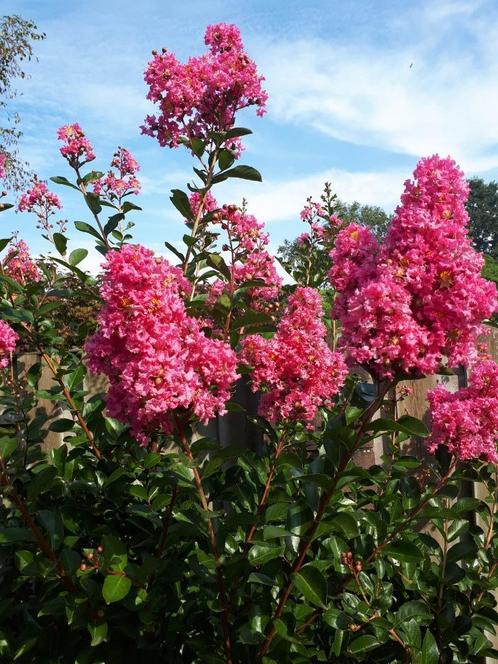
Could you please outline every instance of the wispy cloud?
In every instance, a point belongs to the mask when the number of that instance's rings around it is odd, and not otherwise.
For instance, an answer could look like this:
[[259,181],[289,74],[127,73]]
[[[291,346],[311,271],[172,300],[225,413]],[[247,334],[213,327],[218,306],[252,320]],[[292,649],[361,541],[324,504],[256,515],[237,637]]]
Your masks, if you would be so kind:
[[272,102],[271,111],[285,122],[310,124],[332,137],[359,145],[372,146],[416,156],[436,152],[453,155],[469,171],[484,171],[498,166],[498,124],[495,119],[498,100],[498,22],[489,9],[480,13],[481,2],[415,3],[416,9],[406,11],[392,19],[396,37],[387,42],[345,43],[344,39],[313,39],[277,41],[263,52],[263,66],[267,74]]

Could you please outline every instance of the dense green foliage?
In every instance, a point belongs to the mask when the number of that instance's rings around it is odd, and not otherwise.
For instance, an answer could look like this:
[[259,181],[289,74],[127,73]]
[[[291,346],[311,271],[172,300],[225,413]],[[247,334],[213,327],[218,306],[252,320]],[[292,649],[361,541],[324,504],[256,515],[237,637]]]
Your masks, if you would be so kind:
[[[486,635],[498,621],[492,590],[496,589],[498,488],[495,467],[479,462],[460,466],[446,456],[421,460],[409,455],[406,441],[428,435],[425,424],[411,417],[371,420],[381,406],[392,407],[392,385],[379,384],[376,391],[361,389],[354,374],[333,408],[323,411],[321,423],[313,433],[299,424],[276,427],[233,402],[228,407],[237,423],[228,446],[189,423],[170,436],[161,434],[148,450],[139,446],[124,425],[106,416],[104,394],[87,395],[81,349],[88,330],[85,320],[69,337],[59,335],[60,312],[69,311],[72,299],[95,298],[96,281],[77,267],[86,251],[66,252],[66,243],[59,240],[61,255],[57,260],[78,282],[77,289],[51,267],[43,265],[44,279],[24,286],[2,275],[1,315],[24,335],[25,343],[39,353],[40,363],[5,377],[1,400],[4,409],[0,434],[0,481],[2,488],[0,543],[0,654],[3,661],[38,664],[119,662],[238,663],[370,662],[436,664],[444,662],[479,663],[483,656],[497,656]],[[85,183],[56,178],[59,183],[80,188],[97,225],[77,222],[77,228],[93,236],[103,253],[111,241],[119,245],[125,236],[115,226],[138,210],[131,204],[102,224],[102,205],[85,191]],[[242,326],[271,329],[271,319],[242,307],[243,291],[219,307],[220,323],[228,319],[235,344]],[[221,279],[227,268],[194,234],[185,236],[186,251],[178,256],[194,279],[199,276],[195,265],[207,265]],[[377,436],[385,437],[383,466],[359,467],[356,452]],[[259,456],[238,441],[245,417],[260,430],[267,444]],[[207,172],[200,171],[201,187],[214,178],[231,177],[217,163],[216,148]],[[55,421],[35,407],[41,397],[59,404],[66,411]],[[42,446],[48,431],[62,433],[64,444],[49,452]],[[38,383],[43,366],[53,374],[52,388],[40,390]],[[176,189],[172,201],[184,214],[186,195]],[[474,483],[486,488],[483,499],[467,497]],[[232,169],[233,177],[256,177],[257,171]]]
[[33,46],[34,42],[44,39],[45,35],[38,31],[37,27],[33,22],[16,15],[0,17],[0,108],[2,116],[0,123],[0,151],[8,155],[8,173],[7,184],[18,187],[27,180],[26,164],[20,160],[17,148],[17,144],[21,134],[19,113],[13,109],[13,102],[19,93],[16,87],[17,80],[26,78],[27,74],[24,67],[25,62],[33,59]]
[[498,258],[498,183],[493,181],[485,183],[482,178],[472,178],[469,180],[470,188],[470,193],[467,205],[467,209],[470,217],[469,232],[472,238],[474,246],[477,250],[489,255],[493,259]]

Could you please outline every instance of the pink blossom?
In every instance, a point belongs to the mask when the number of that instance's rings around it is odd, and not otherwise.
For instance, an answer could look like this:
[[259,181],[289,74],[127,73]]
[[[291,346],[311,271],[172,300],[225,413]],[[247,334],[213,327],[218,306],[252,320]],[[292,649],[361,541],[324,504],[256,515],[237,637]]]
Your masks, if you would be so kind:
[[[259,75],[255,64],[245,53],[238,28],[233,25],[221,24],[209,26],[206,31],[205,42],[209,49],[204,55],[190,58],[185,65],[180,63],[173,54],[165,49],[160,53],[154,52],[145,72],[145,80],[149,87],[148,99],[159,105],[159,115],[148,116],[142,129],[143,133],[156,137],[162,146],[177,147],[183,137],[197,137],[208,140],[210,131],[224,132],[233,127],[236,114],[240,109],[256,105],[258,115],[264,114],[267,95],[261,88],[263,77]],[[240,140],[229,139],[225,145],[240,150]]]
[[297,241],[299,245],[304,245],[310,241],[310,237],[309,233],[303,233],[298,236]]
[[38,282],[41,278],[41,273],[38,267],[31,258],[27,244],[22,239],[12,244],[3,262],[4,273],[19,283],[24,285],[31,282]]
[[498,463],[497,443],[498,435],[498,410],[496,406],[498,399],[498,365],[492,360],[478,362],[473,368],[468,387],[453,393],[440,386],[430,391],[428,395],[431,410],[432,434],[428,442],[430,451],[434,452],[440,445],[444,445],[460,460],[478,459],[483,458],[493,463]]
[[130,424],[133,435],[144,444],[154,432],[170,432],[174,425],[174,415],[189,412],[205,423],[216,414],[225,412],[225,403],[229,399],[231,386],[237,378],[235,353],[225,342],[207,337],[201,329],[201,322],[187,315],[183,297],[192,288],[180,270],[141,245],[125,245],[119,251],[113,250],[106,255],[105,273],[101,290],[104,306],[100,314],[98,332],[85,344],[91,371],[107,374],[111,385],[107,399],[107,407],[110,415]]
[[247,213],[234,205],[225,205],[217,212],[217,221],[221,221],[221,227],[227,232],[232,250],[233,263],[230,267],[235,288],[240,288],[244,283],[252,281],[261,281],[263,285],[251,287],[248,292],[252,307],[261,310],[266,310],[271,302],[278,298],[282,281],[277,272],[274,260],[267,250],[268,235],[263,232],[264,226],[254,216]]
[[93,183],[93,192],[112,203],[120,203],[123,197],[131,194],[138,195],[141,188],[141,184],[135,174],[141,169],[138,163],[127,149],[119,147],[114,154],[111,164],[111,169],[103,176]]
[[6,167],[7,157],[5,153],[0,152],[0,178],[5,178],[6,172]]
[[344,382],[347,372],[341,353],[331,351],[326,341],[326,330],[323,320],[323,310],[320,295],[315,289],[299,287],[290,297],[284,314],[273,339],[267,339],[258,335],[250,335],[242,341],[241,359],[252,368],[251,378],[252,390],[264,390],[260,405],[260,413],[273,422],[285,420],[306,422],[311,428],[319,408],[331,406],[333,397],[337,394]]
[[365,365],[377,378],[435,373],[444,355],[452,366],[471,363],[477,358],[476,341],[482,330],[481,321],[496,311],[497,299],[496,285],[480,277],[484,259],[472,248],[467,232],[468,217],[465,208],[468,186],[462,173],[451,159],[434,156],[420,161],[414,173],[414,180],[406,182],[401,204],[396,211],[384,242],[378,246],[371,232],[353,223],[339,232],[335,248],[331,254],[333,265],[329,278],[338,292],[334,312],[341,320],[342,328],[341,342],[351,360]]
[[0,319],[0,368],[6,368],[10,362],[10,355],[14,352],[18,337],[17,333],[4,321]]
[[[207,191],[202,199],[203,209],[204,214],[210,213],[217,209],[218,205],[215,198],[210,191]],[[194,218],[197,216],[200,208],[201,199],[201,195],[197,192],[193,192],[189,198],[190,207]]]
[[319,203],[313,201],[310,197],[305,206],[300,213],[300,218],[304,221],[311,223],[317,216],[321,217],[325,215],[325,213],[322,207]]
[[60,127],[57,132],[58,139],[64,142],[64,145],[60,148],[60,152],[68,161],[73,168],[78,168],[86,163],[95,159],[95,155],[92,146],[86,137],[79,124],[75,123]]
[[[20,197],[17,208],[19,212],[28,212],[33,213],[37,216],[38,222],[37,226],[51,235],[52,227],[51,218],[55,215],[57,210],[62,208],[62,203],[57,195],[49,191],[47,185],[43,182],[39,180],[35,177],[32,182],[32,187]],[[65,221],[58,221],[57,223],[61,231],[64,232],[65,225]]]

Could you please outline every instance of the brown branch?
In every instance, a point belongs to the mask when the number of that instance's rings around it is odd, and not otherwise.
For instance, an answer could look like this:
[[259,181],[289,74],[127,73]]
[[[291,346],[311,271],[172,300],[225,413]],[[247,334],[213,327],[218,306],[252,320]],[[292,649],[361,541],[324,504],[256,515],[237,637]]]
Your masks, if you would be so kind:
[[277,462],[280,455],[282,453],[285,442],[286,432],[284,431],[277,445],[273,459],[265,484],[264,488],[259,500],[254,522],[251,526],[246,534],[243,551],[247,552],[257,529],[257,518],[265,511],[267,499],[271,488],[271,484],[274,478],[276,471]]
[[192,470],[200,501],[203,509],[207,517],[207,526],[211,549],[215,559],[216,569],[216,576],[222,607],[221,619],[223,634],[223,642],[226,664],[233,664],[231,649],[231,644],[229,622],[229,604],[221,561],[221,557],[219,553],[214,529],[212,521],[212,514],[208,503],[199,471],[195,465],[195,461],[189,444],[184,432],[183,422],[179,418],[175,418],[180,441],[185,453],[192,465]]
[[267,628],[266,638],[261,646],[256,659],[256,663],[260,664],[268,650],[276,634],[275,622],[281,617],[294,586],[293,576],[299,572],[305,561],[309,549],[329,503],[335,491],[339,479],[355,452],[361,445],[363,435],[372,417],[382,404],[383,400],[394,383],[386,382],[379,384],[379,394],[359,419],[359,423],[354,444],[344,453],[339,462],[336,473],[331,485],[322,495],[315,518],[303,536],[299,547],[298,556],[292,566],[286,586],[281,591],[276,611]]
[[77,593],[77,589],[73,582],[47,540],[29,512],[28,508],[22,498],[11,483],[8,476],[3,459],[0,456],[0,485],[8,489],[10,497],[20,513],[22,519],[25,524],[31,531],[41,551],[54,565],[56,573],[69,591],[73,593]]
[[94,436],[89,429],[70,392],[59,375],[57,369],[52,360],[42,348],[39,348],[42,356],[53,376],[61,388],[65,398],[69,406],[85,434],[90,446],[91,451],[98,460],[102,460],[102,455],[95,442]]

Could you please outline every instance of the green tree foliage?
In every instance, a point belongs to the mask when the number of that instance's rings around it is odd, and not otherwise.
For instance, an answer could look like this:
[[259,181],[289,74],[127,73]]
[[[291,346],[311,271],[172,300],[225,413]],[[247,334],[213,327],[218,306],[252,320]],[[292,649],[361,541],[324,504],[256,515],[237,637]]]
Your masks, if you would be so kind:
[[[325,183],[323,193],[320,198],[320,205],[324,213],[316,215],[315,221],[319,221],[328,229],[323,237],[314,237],[311,232],[312,239],[303,246],[299,239],[287,240],[279,247],[277,255],[279,261],[287,272],[298,283],[319,288],[325,288],[329,287],[327,275],[330,268],[329,252],[333,246],[334,239],[339,229],[348,223],[357,223],[371,228],[377,238],[381,239],[385,234],[391,217],[379,206],[363,205],[356,201],[352,203],[343,203],[332,191],[330,183]],[[327,223],[332,214],[341,220],[343,224]],[[313,205],[311,197],[306,203]]]
[[355,222],[370,227],[379,240],[385,235],[391,216],[387,214],[385,210],[378,206],[362,205],[357,201],[349,204],[338,201],[336,214],[342,219],[350,223]]
[[498,183],[493,181],[486,183],[482,178],[473,178],[469,180],[470,188],[470,193],[467,205],[467,209],[470,217],[470,233],[475,248],[497,260],[498,258]]
[[25,67],[26,62],[33,59],[33,46],[34,42],[45,39],[44,33],[39,32],[36,25],[31,21],[16,15],[0,17],[0,151],[7,153],[9,165],[8,170],[7,185],[14,188],[18,188],[27,177],[27,164],[20,160],[17,145],[21,135],[20,126],[20,115],[13,107],[13,102],[20,94],[16,86],[17,81],[28,77]]

